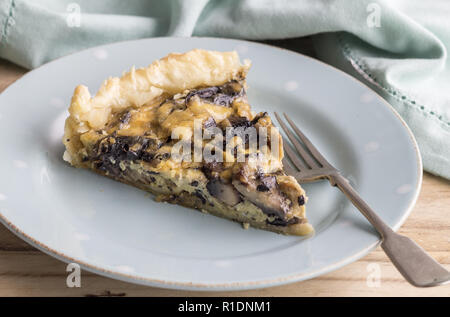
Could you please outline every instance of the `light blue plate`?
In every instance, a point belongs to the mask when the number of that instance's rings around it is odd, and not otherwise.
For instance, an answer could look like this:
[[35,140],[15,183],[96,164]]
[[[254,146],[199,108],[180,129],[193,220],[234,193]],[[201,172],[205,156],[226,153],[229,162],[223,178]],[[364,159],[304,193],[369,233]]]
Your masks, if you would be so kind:
[[415,203],[421,185],[422,167],[417,145],[410,131],[394,110],[370,89],[343,73],[318,61],[283,49],[244,41],[208,38],[158,38],[118,43],[91,49],[59,59],[28,73],[0,95],[0,220],[13,232],[37,248],[65,262],[77,262],[86,270],[121,280],[166,288],[216,290],[246,289],[264,287],[313,278],[356,260],[377,246],[379,238],[369,224],[338,190],[326,182],[304,185],[308,195],[307,216],[316,229],[316,236],[306,239],[251,229],[243,230],[239,224],[175,205],[156,203],[145,192],[86,171],[72,168],[62,160],[63,148],[61,139],[68,106],[74,87],[84,83],[94,92],[108,76],[118,76],[133,65],[145,66],[171,52],[184,52],[194,48],[212,49],[222,51],[237,50],[242,58],[249,58],[254,62],[248,78],[250,103],[256,111],[285,112],[301,126],[327,158],[351,180],[358,191],[389,225],[396,229],[403,223]]

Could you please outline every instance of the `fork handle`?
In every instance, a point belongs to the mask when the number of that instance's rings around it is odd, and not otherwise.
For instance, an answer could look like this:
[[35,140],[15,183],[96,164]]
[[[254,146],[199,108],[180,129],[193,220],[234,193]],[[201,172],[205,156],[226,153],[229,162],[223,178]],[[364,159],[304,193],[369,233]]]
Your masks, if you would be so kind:
[[337,186],[351,201],[367,219],[379,233],[383,239],[388,235],[395,232],[376,214],[376,213],[361,197],[357,192],[350,184],[346,178],[339,174],[330,177],[330,181],[333,186]]
[[375,228],[380,234],[382,238],[382,242],[381,246],[394,265],[409,283],[418,287],[427,287],[450,283],[450,273],[442,266],[430,256],[422,248],[409,238],[396,233],[368,206],[346,179],[341,174],[331,175],[329,179],[332,185],[337,186],[352,202],[361,212]]

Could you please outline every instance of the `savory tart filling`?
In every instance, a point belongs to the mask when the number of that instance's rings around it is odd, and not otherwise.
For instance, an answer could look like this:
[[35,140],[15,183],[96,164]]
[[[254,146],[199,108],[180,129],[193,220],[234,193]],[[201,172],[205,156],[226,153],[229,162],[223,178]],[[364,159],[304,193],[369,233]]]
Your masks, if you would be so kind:
[[236,52],[224,53],[195,50],[183,54],[172,54],[146,68],[131,71],[120,78],[113,78],[106,81],[95,97],[91,98],[86,87],[80,86],[76,88],[69,111],[70,115],[66,122],[64,141],[67,151],[63,157],[74,166],[91,169],[101,174],[156,194],[156,200],[180,204],[255,227],[285,234],[306,235],[313,231],[305,216],[306,194],[294,178],[285,174],[282,168],[282,139],[267,113],[253,113],[247,100],[245,77],[249,67],[248,63],[241,65]]

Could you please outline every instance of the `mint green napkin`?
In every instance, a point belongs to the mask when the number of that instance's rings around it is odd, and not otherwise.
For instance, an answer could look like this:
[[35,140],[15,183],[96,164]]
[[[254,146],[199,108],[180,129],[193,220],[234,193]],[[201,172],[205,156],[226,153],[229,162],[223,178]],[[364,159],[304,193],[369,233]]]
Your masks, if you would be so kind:
[[434,173],[450,179],[450,68],[448,64],[447,50],[450,44],[450,0],[423,1],[419,0],[333,0],[226,0],[121,0],[97,1],[87,0],[0,0],[0,56],[28,68],[33,68],[53,59],[85,48],[115,41],[158,36],[212,36],[251,39],[274,39],[314,35],[318,57],[350,73],[373,88],[389,102],[403,117],[415,134],[421,150],[425,169]]

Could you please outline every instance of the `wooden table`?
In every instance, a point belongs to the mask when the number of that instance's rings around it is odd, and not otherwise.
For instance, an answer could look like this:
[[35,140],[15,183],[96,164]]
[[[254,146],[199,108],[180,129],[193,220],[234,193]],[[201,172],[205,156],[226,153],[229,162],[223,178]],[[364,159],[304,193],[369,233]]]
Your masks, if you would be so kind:
[[[450,285],[426,289],[419,289],[409,285],[395,269],[382,250],[378,248],[360,260],[333,272],[311,280],[287,285],[257,290],[233,292],[201,292],[175,291],[135,285],[110,279],[82,271],[81,288],[67,288],[66,283],[66,264],[59,261],[37,250],[24,242],[0,224],[0,296],[450,296]],[[423,182],[422,190],[416,206],[400,231],[416,241],[436,259],[450,270],[450,182],[426,173]],[[26,72],[26,70],[0,59],[0,92]],[[379,283],[372,276],[378,272],[380,273]]]

